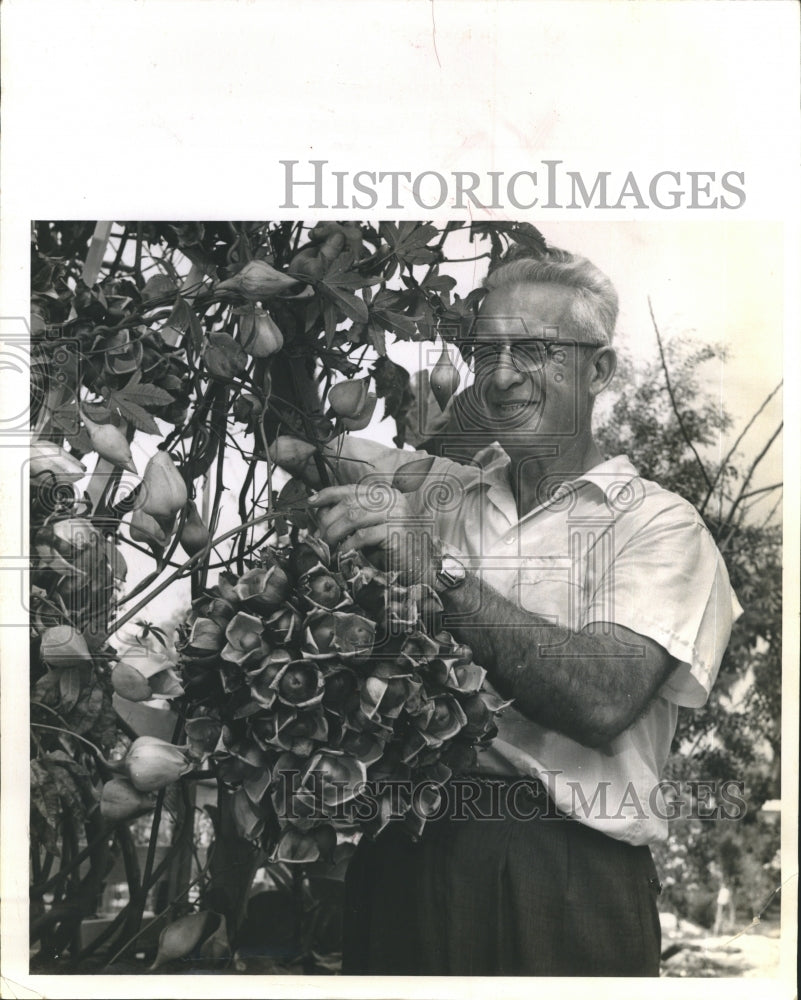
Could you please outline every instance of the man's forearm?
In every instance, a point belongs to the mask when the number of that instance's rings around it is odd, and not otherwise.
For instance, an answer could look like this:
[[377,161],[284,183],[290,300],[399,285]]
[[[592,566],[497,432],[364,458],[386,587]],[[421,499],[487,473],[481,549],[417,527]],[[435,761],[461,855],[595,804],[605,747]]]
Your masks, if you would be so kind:
[[550,624],[544,619],[520,609],[470,573],[461,587],[441,594],[446,613],[454,620],[445,624],[454,635],[473,649],[474,659],[487,670],[490,681],[504,697],[513,698],[519,711],[538,724],[560,732],[590,747],[606,744],[636,720],[675,665],[656,643],[616,626],[609,635],[593,635]]

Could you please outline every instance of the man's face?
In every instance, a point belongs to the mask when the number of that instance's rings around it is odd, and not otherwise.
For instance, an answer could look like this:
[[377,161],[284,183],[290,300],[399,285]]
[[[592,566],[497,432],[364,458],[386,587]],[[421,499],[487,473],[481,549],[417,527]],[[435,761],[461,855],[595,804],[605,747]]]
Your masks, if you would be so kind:
[[586,351],[573,343],[565,318],[573,292],[555,284],[516,284],[490,292],[483,301],[476,324],[475,385],[489,429],[505,447],[525,447],[535,436],[568,447],[573,437],[589,430],[591,399],[588,391],[589,369]]

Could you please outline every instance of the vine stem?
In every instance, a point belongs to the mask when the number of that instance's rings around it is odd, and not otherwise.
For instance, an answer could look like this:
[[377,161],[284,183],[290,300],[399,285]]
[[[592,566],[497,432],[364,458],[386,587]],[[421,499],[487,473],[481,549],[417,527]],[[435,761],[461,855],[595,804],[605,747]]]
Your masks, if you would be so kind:
[[132,619],[146,606],[176,580],[190,572],[194,566],[204,558],[209,550],[217,546],[227,539],[256,525],[283,515],[284,511],[271,510],[265,513],[223,533],[212,540],[208,546],[190,558],[125,614],[119,619],[111,624],[106,638],[113,634]]
[[59,732],[70,737],[81,741],[89,746],[104,764],[109,765],[109,763],[96,745],[86,738],[79,734],[70,730],[59,727],[37,722],[31,722],[30,725],[37,728]]

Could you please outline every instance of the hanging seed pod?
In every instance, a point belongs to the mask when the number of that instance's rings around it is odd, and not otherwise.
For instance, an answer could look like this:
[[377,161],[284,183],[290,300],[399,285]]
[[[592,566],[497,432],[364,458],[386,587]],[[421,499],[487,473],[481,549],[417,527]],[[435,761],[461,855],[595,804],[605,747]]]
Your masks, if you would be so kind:
[[166,546],[169,539],[169,533],[164,530],[155,517],[147,513],[142,508],[138,508],[132,513],[130,525],[130,535],[132,540],[150,545],[154,545],[162,547]]
[[153,696],[153,692],[147,678],[134,666],[121,660],[113,668],[111,672],[111,682],[115,692],[122,697],[130,701],[136,702],[149,700]]
[[179,537],[179,543],[188,556],[192,556],[201,551],[207,546],[210,536],[207,528],[200,515],[194,502],[190,500],[187,506],[187,515]]
[[128,442],[123,432],[113,424],[97,424],[82,413],[82,418],[90,439],[93,448],[100,457],[133,473],[137,472]]
[[139,792],[125,777],[115,777],[103,785],[100,802],[100,812],[103,817],[110,822],[117,822],[139,816],[153,810],[155,803],[155,796],[151,793]]
[[82,634],[72,627],[65,625],[51,627],[43,633],[41,641],[41,658],[52,667],[71,667],[91,664],[92,660],[87,644]]
[[217,287],[217,291],[229,291],[255,301],[260,300],[298,288],[297,282],[291,277],[277,270],[263,260],[251,260],[235,276],[220,283]]
[[188,497],[185,483],[169,454],[164,451],[157,451],[148,461],[143,477],[143,489],[144,501],[141,509],[155,518],[172,518],[186,505]]
[[328,395],[328,402],[332,409],[339,417],[348,418],[359,418],[368,404],[368,398],[369,376],[365,378],[340,382],[332,387]]
[[157,956],[149,971],[153,971],[168,962],[188,956],[207,938],[217,930],[221,919],[219,915],[210,911],[204,911],[189,914],[169,924],[162,932],[160,936]]
[[342,423],[345,430],[352,431],[356,431],[361,430],[368,426],[373,416],[377,402],[377,396],[373,393],[368,393],[366,402],[358,416],[351,418],[342,418]]
[[57,484],[77,482],[86,474],[86,467],[73,456],[68,453],[58,445],[49,441],[39,441],[31,444],[30,451],[29,472],[33,481],[53,482]]
[[460,383],[460,376],[450,358],[446,345],[443,343],[442,352],[430,375],[429,383],[432,392],[441,410],[444,410],[447,404],[453,396]]
[[203,357],[206,369],[209,375],[218,381],[229,382],[246,369],[248,361],[248,356],[241,346],[227,333],[213,333],[209,335]]
[[154,737],[140,737],[133,742],[123,761],[123,766],[131,782],[137,790],[146,792],[159,790],[174,782],[193,767],[182,750],[174,745]]
[[253,357],[261,358],[268,357],[276,353],[282,348],[284,341],[283,335],[280,329],[273,319],[263,310],[257,308],[254,313],[252,323],[244,326],[240,323],[240,331],[243,350]]

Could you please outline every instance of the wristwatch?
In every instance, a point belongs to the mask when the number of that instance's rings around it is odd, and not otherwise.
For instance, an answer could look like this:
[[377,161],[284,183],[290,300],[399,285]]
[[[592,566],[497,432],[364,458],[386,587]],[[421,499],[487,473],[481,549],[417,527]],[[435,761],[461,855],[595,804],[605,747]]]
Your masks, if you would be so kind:
[[463,564],[455,557],[449,554],[443,554],[440,561],[440,567],[435,574],[434,590],[440,593],[458,588],[466,578],[466,570]]

